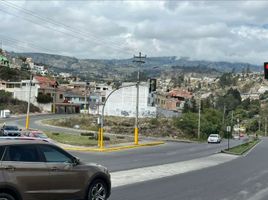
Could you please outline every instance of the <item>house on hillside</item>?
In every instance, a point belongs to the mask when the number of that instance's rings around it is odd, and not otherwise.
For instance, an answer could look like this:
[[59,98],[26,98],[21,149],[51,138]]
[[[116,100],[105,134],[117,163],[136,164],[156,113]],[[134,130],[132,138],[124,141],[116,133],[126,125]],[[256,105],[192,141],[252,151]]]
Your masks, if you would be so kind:
[[194,95],[190,92],[186,90],[180,89],[174,89],[169,92],[166,92],[158,93],[156,97],[156,103],[157,107],[166,110],[175,111],[179,111],[183,109],[185,101],[192,98],[193,96]]
[[9,61],[5,56],[1,55],[0,56],[0,67],[9,67]]

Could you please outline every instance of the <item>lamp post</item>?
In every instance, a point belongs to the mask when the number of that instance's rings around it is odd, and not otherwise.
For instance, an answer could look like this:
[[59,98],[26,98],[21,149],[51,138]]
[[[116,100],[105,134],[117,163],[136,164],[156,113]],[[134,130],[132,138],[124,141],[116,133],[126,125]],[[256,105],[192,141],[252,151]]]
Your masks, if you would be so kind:
[[104,111],[106,103],[111,95],[118,90],[122,88],[133,87],[131,86],[136,86],[136,84],[132,85],[122,86],[117,88],[112,91],[111,92],[107,97],[103,103],[102,112],[101,111],[101,116],[98,120],[100,124],[100,128],[99,132],[98,137],[99,148],[102,149],[104,148],[103,137],[104,139],[104,128],[103,130],[104,124]]

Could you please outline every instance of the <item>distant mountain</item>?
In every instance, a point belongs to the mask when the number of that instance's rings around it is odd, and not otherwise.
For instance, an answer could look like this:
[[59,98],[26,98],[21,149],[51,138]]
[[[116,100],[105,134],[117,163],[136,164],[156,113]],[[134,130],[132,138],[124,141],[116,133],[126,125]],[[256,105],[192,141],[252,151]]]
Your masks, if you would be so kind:
[[[10,53],[13,57],[22,56],[27,57],[31,57],[35,63],[41,63],[50,67],[57,71],[70,71],[76,74],[89,77],[110,78],[114,78],[123,77],[137,71],[138,66],[134,62],[133,64],[133,59],[110,59],[112,60],[104,59],[80,59],[73,57],[40,53],[16,53],[12,52]],[[146,58],[146,63],[142,65],[140,70],[146,72],[149,76],[153,76],[157,75],[162,72],[173,72],[177,69],[185,71],[196,70],[200,73],[202,73],[204,68],[204,73],[210,73],[210,69],[212,69],[212,72],[230,72],[234,70],[237,72],[240,72],[248,67],[251,71],[260,71],[263,69],[259,66],[246,63],[216,62],[203,60],[191,60],[188,58],[183,58],[179,59],[174,56],[170,57],[150,57]]]

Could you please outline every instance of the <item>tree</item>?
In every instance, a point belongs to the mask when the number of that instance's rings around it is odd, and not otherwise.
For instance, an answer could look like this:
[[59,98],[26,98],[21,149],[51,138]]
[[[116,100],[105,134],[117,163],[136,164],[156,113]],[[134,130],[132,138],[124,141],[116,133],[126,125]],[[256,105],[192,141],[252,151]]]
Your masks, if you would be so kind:
[[242,98],[241,97],[240,92],[236,89],[230,88],[224,96],[220,96],[217,101],[217,108],[222,110],[224,108],[224,104],[226,106],[226,110],[228,111],[235,110],[237,106],[239,106],[241,103]]
[[234,85],[236,84],[236,78],[235,80],[232,76],[232,73],[225,73],[220,77],[219,82],[219,83],[222,88],[226,88],[224,87]]
[[191,101],[191,112],[196,113],[198,112],[198,107],[197,102],[195,98],[192,98]]
[[215,109],[207,109],[202,113],[201,122],[201,132],[203,136],[203,137],[207,138],[210,134],[219,134],[221,130],[222,124],[222,113],[219,111]]
[[176,118],[175,121],[175,126],[176,126],[180,129],[186,134],[195,137],[197,135],[198,123],[198,115],[195,113],[187,112],[189,113],[184,113],[181,118]]
[[53,99],[50,95],[44,94],[38,94],[37,101],[38,103],[47,104],[45,103],[50,103],[54,100]]
[[184,104],[182,112],[185,113],[192,111],[191,110],[190,104],[189,100],[186,100]]
[[173,76],[171,80],[175,88],[176,87],[181,87],[184,82],[184,74],[181,74],[177,76]]

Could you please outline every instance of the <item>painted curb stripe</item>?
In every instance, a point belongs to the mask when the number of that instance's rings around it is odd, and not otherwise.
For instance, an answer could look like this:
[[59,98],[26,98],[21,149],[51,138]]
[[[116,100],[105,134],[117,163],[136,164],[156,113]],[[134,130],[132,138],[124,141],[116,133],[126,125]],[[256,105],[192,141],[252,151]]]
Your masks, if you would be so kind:
[[102,149],[98,148],[87,148],[73,147],[69,147],[61,146],[63,149],[73,151],[80,151],[97,152],[110,152],[124,150],[138,148],[143,147],[156,146],[161,145],[166,143],[164,142],[150,142],[152,143],[147,143],[136,145],[131,145],[115,147],[105,148]]

